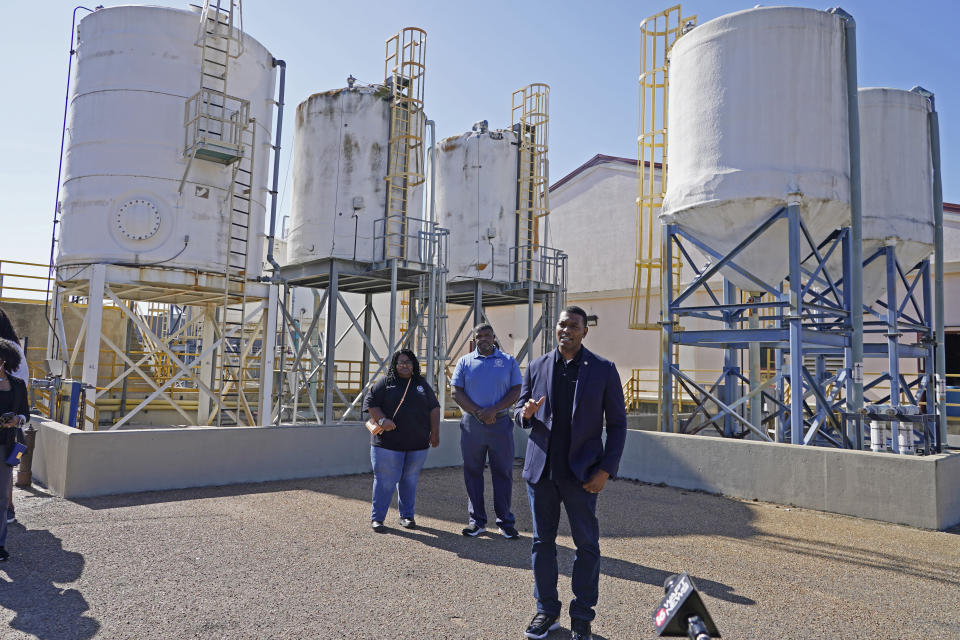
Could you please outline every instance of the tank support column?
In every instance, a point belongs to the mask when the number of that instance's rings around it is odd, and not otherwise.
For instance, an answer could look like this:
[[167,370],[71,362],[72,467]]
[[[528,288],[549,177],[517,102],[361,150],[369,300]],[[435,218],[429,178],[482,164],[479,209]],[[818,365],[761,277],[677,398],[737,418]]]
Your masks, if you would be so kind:
[[258,424],[263,427],[272,424],[274,412],[273,399],[277,327],[277,310],[279,294],[279,287],[274,285],[269,288],[264,312],[265,316],[261,352],[262,356],[258,405]]
[[[761,351],[759,342],[754,341],[749,343],[749,374],[750,392],[753,396],[749,405],[749,415],[750,423],[758,429],[762,429],[763,394],[756,390],[761,386]],[[749,311],[749,329],[754,330],[759,329],[759,309],[754,308]],[[749,303],[760,303],[760,296],[750,296]]]
[[[216,349],[207,348],[216,341],[217,313],[216,306],[208,305],[203,308],[201,343],[206,354],[202,357],[200,365],[200,379],[212,388],[215,368]],[[211,397],[201,391],[198,395],[198,425],[208,425],[210,421],[211,409]]]
[[[363,336],[370,336],[372,330],[373,308],[373,294],[366,293],[364,297],[363,324]],[[364,339],[363,344],[361,367],[361,387],[366,388],[370,380],[370,361],[371,349],[368,341]]]
[[[723,401],[728,407],[732,407],[736,399],[737,378],[740,370],[737,365],[737,349],[728,345],[724,350],[725,355],[724,368],[724,382]],[[736,328],[736,324],[731,317],[735,314],[731,307],[735,304],[736,293],[735,285],[724,277],[723,284],[724,305],[729,305],[723,312],[726,321],[725,325],[727,329],[732,330]],[[726,411],[723,420],[724,437],[732,437],[734,433],[733,417]]]
[[[326,328],[326,344],[323,356],[324,368],[323,409],[323,422],[328,425],[334,423],[333,400],[333,390],[335,383],[335,355],[337,336],[337,317],[339,293],[339,268],[336,260],[330,262],[329,283],[327,291]],[[390,334],[392,339],[394,328],[396,296],[392,294],[391,301],[391,321]],[[394,260],[394,270],[396,265]]]
[[791,444],[801,444],[803,437],[803,408],[804,404],[803,381],[802,306],[802,295],[800,257],[800,210],[797,204],[793,203],[786,207],[789,227],[789,306],[790,376],[791,407],[790,414]]
[[[887,318],[887,333],[888,369],[890,380],[890,394],[889,405],[896,411],[900,405],[900,385],[898,323],[897,285],[897,262],[893,246],[886,246],[884,252],[886,274]],[[895,420],[891,420],[891,448],[894,453],[900,453],[898,433],[901,424]],[[904,423],[911,428],[910,423]],[[907,292],[908,298],[911,292]]]
[[[673,268],[662,268],[661,273],[661,360],[660,426],[662,432],[674,432],[673,417],[673,403],[672,392],[674,383],[672,367],[673,345]],[[664,227],[662,231],[666,236],[663,246],[662,264],[673,265],[673,237],[676,231],[676,225],[671,224]]]
[[82,380],[84,384],[93,387],[97,387],[100,344],[100,337],[102,325],[104,288],[105,284],[106,264],[93,264],[91,270],[86,317]]

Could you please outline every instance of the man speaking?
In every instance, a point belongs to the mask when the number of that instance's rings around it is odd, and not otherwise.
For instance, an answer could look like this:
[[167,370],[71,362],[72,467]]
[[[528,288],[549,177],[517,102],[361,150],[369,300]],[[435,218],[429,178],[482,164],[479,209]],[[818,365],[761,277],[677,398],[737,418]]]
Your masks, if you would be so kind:
[[[558,575],[556,539],[561,503],[566,510],[576,551],[572,574],[573,599],[569,608],[573,640],[591,640],[591,623],[598,597],[600,553],[598,521],[595,514],[598,495],[608,479],[616,475],[626,436],[626,414],[620,378],[614,364],[580,346],[588,330],[586,312],[578,306],[568,306],[561,312],[556,327],[558,349],[544,355],[532,362],[527,369],[514,413],[516,423],[530,431],[522,476],[526,482],[533,520],[532,566],[534,574],[537,613],[525,631],[526,637],[539,640],[558,627],[561,608],[557,590]],[[606,421],[606,441],[602,440]]]

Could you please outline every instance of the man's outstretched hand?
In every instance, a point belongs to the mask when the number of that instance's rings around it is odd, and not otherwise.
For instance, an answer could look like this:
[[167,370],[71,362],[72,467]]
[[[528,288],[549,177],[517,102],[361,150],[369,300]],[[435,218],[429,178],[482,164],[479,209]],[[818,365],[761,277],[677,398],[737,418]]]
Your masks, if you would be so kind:
[[527,400],[522,409],[522,415],[523,419],[528,419],[534,415],[541,407],[545,400],[545,395],[538,400],[535,401],[532,399]]

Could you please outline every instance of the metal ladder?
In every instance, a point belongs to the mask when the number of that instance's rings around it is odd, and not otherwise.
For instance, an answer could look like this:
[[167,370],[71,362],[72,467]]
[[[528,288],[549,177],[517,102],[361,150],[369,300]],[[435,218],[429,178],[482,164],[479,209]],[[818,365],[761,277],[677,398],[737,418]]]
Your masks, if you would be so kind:
[[411,27],[402,30],[386,41],[385,82],[392,93],[389,139],[384,240],[384,260],[407,258],[407,219],[411,189],[425,182],[423,141],[425,122],[423,107],[425,45],[426,35],[424,30]]
[[[231,167],[223,218],[227,232],[222,275],[223,288],[216,326],[218,378],[213,387],[219,401],[213,410],[219,427],[227,420],[234,424],[256,424],[248,395],[256,392],[256,382],[248,374],[249,351],[253,341],[246,335],[247,291],[251,207],[256,145],[256,129],[248,101],[231,96],[228,90],[230,61],[243,55],[242,0],[205,0],[201,11],[196,45],[201,48],[200,91],[187,101],[185,116],[185,151],[188,161],[181,184],[181,193],[194,159],[201,159]],[[221,405],[233,411],[223,411]]]
[[238,161],[244,154],[243,130],[249,126],[249,102],[229,95],[228,84],[230,61],[242,55],[244,49],[240,0],[230,0],[227,8],[225,0],[206,0],[201,11],[196,45],[201,49],[200,89],[186,101],[184,117],[184,152],[187,162],[179,187],[181,194],[193,163],[197,158],[229,166]]
[[542,279],[535,266],[536,253],[540,246],[539,229],[540,219],[550,214],[547,203],[548,175],[547,171],[549,86],[541,83],[533,83],[514,92],[512,96],[512,129],[517,134],[518,154],[517,203],[516,216],[517,242],[516,271],[514,278],[517,282]]
[[[674,44],[696,21],[696,16],[684,17],[679,4],[643,20],[640,27],[641,47],[641,73],[639,79],[639,118],[637,195],[637,256],[635,262],[635,274],[628,325],[630,329],[662,331],[659,320],[659,310],[654,310],[651,304],[653,289],[660,286],[663,271],[662,256],[664,252],[658,216],[665,195],[667,180],[667,100],[669,89],[669,52]],[[679,256],[675,256],[671,265],[674,294],[679,296],[683,263]],[[678,416],[682,409],[682,388],[678,379],[674,378],[672,393],[674,415]],[[673,362],[680,362],[679,346],[662,344],[660,349],[673,349]],[[662,411],[658,401],[658,429],[662,427]],[[661,388],[664,374],[660,369],[659,376]]]
[[[220,336],[225,336],[230,330],[234,330],[230,337],[221,341],[218,350],[219,371],[220,375],[218,389],[221,401],[227,406],[234,406],[237,410],[232,417],[236,424],[255,424],[254,412],[247,394],[256,395],[257,381],[249,375],[248,361],[253,340],[251,336],[246,335],[247,295],[247,276],[248,260],[257,258],[250,255],[250,219],[252,199],[252,184],[255,158],[256,128],[252,124],[244,133],[244,147],[251,150],[232,166],[232,178],[227,200],[227,209],[229,220],[223,276],[224,289],[218,329]],[[218,426],[223,424],[224,416],[222,410],[216,413]]]

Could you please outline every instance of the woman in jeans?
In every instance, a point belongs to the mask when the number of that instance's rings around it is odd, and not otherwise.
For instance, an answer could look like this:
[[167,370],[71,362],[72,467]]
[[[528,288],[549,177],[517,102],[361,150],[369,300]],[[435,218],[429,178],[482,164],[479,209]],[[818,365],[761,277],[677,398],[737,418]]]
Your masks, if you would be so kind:
[[[19,339],[8,317],[2,309],[0,309],[0,339],[9,340],[17,350],[21,358],[19,366],[15,369],[8,372],[21,380],[29,386],[29,371],[25,354],[19,343]],[[6,512],[6,519],[8,524],[16,521],[16,517],[13,502],[13,481],[9,486],[8,504]]]
[[[5,463],[16,441],[16,429],[24,423],[25,417],[29,415],[26,386],[23,381],[12,375],[12,371],[16,371],[21,360],[20,351],[14,342],[0,338],[0,457],[0,514],[5,514],[8,506],[10,486],[12,479],[12,473]],[[9,555],[5,548],[8,527],[7,518],[0,518],[0,561],[6,561]]]
[[440,407],[435,393],[420,373],[418,360],[413,352],[403,348],[394,354],[386,376],[375,383],[364,400],[363,409],[369,413],[370,420],[378,425],[377,433],[371,436],[371,459],[374,475],[371,520],[371,528],[379,534],[385,531],[384,521],[394,493],[399,493],[399,525],[412,530],[416,527],[414,516],[416,485],[430,446],[437,447],[439,443]]

